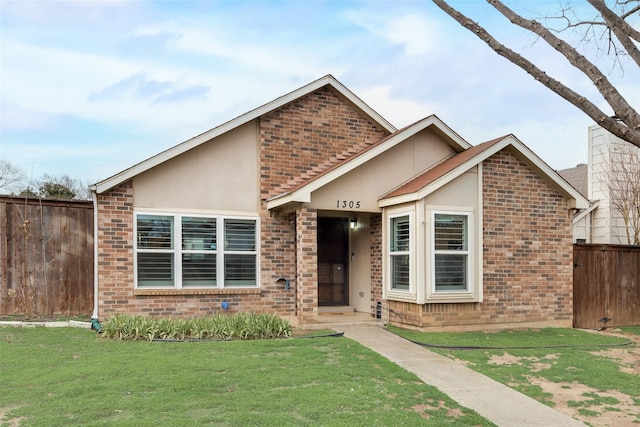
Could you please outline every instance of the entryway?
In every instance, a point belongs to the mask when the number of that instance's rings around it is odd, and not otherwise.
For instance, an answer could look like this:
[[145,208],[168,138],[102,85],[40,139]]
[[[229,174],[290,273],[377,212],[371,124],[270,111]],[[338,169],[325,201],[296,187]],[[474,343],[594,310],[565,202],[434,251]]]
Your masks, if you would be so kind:
[[318,306],[349,306],[349,220],[345,218],[333,218],[319,217],[318,223]]

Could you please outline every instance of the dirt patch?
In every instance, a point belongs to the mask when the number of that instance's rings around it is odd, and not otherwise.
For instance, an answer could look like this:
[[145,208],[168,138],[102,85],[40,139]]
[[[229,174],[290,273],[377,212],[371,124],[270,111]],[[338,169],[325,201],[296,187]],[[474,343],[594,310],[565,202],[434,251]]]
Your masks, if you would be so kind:
[[[576,382],[568,383],[556,383],[533,376],[527,376],[529,383],[540,387],[542,391],[550,394],[555,409],[594,427],[606,427],[631,426],[636,427],[640,425],[640,408],[634,402],[632,397],[614,390],[603,391],[597,390]],[[636,344],[632,346],[605,348],[592,352],[592,354],[612,359],[620,366],[620,370],[635,375],[640,375],[640,336],[631,334],[625,334],[618,330],[605,330],[597,333],[626,338]],[[543,357],[519,357],[506,353],[492,356],[488,363],[498,365],[513,364],[530,367],[532,372],[538,372],[551,367],[559,355],[551,353]],[[514,388],[522,384],[508,384]]]
[[606,334],[625,338],[635,343],[635,346],[625,347],[619,347],[596,351],[592,352],[592,354],[603,357],[607,357],[616,361],[619,365],[621,371],[631,374],[638,375],[640,374],[640,336],[631,334],[623,334],[614,330],[601,332]]
[[[512,365],[516,364],[521,366],[525,364],[523,361],[529,361],[526,365],[531,367],[531,372],[538,372],[552,367],[552,361],[558,359],[558,354],[547,354],[544,358],[532,357],[519,357],[506,353],[502,355],[493,355],[488,362],[489,364],[502,365]],[[549,361],[547,362],[542,362],[541,360]]]
[[640,415],[640,408],[636,406],[632,398],[625,394],[612,390],[603,392],[575,382],[569,383],[555,383],[536,377],[528,377],[529,382],[540,387],[543,391],[553,395],[554,408],[559,411],[590,425],[596,427],[638,426],[637,422]]
[[[430,412],[444,408],[445,408],[445,401],[439,401],[437,402],[433,402],[433,404],[421,404],[415,405],[411,408],[418,413],[422,418],[427,419],[431,418]],[[460,418],[463,414],[462,410],[458,408],[447,408],[447,417],[452,418]]]
[[0,408],[0,420],[2,425],[8,425],[8,427],[18,427],[20,424],[25,418],[26,417],[22,417],[8,418],[8,414],[15,408]]

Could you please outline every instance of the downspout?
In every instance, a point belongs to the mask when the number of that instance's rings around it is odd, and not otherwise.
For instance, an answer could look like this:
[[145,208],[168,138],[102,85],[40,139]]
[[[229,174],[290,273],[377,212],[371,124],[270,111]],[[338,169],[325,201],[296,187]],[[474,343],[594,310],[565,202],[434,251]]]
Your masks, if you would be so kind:
[[98,269],[98,207],[97,190],[95,187],[91,189],[92,193],[94,212],[94,240],[93,244],[94,256],[94,276],[93,280],[94,296],[94,305],[91,320],[92,328],[96,330],[100,330],[100,325],[98,322],[98,276],[99,278]]

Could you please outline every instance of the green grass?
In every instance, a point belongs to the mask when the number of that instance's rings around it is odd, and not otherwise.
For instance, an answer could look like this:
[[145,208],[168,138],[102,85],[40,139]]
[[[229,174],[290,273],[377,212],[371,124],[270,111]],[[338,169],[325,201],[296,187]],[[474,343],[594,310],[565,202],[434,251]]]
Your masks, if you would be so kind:
[[[430,348],[432,351],[468,362],[466,366],[553,407],[552,397],[536,385],[531,384],[529,378],[535,377],[556,383],[570,383],[577,382],[599,391],[615,390],[633,397],[635,403],[640,406],[640,383],[636,375],[621,371],[618,364],[610,358],[592,353],[609,348],[597,345],[621,344],[629,341],[624,338],[596,334],[568,328],[552,328],[537,330],[513,330],[490,333],[476,332],[452,333],[429,333],[404,330],[390,326],[389,331],[418,342],[446,346],[502,347],[494,349],[461,350]],[[495,364],[491,362],[492,358],[508,355],[518,358],[518,363]],[[588,396],[592,400],[580,405],[607,403],[607,398],[595,394]],[[640,334],[640,327],[622,328],[625,333]],[[536,347],[538,346],[549,348],[538,348],[518,349],[514,347]]]
[[471,411],[463,408],[433,387],[379,355],[346,338],[326,338],[176,343],[139,341],[120,341],[101,338],[89,330],[70,328],[0,328],[0,414],[0,425],[10,425],[10,420],[22,419],[20,426],[114,425],[119,426],[194,426],[198,425],[245,426],[320,425],[332,426],[421,425],[487,426],[493,424]]

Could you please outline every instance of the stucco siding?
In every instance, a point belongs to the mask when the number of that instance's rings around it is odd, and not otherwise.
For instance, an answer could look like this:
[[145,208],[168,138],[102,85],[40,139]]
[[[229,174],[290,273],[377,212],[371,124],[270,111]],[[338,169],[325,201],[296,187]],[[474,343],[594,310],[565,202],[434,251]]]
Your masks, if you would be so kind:
[[337,201],[359,202],[357,210],[371,212],[381,212],[377,202],[381,196],[440,162],[445,158],[452,156],[456,152],[433,131],[427,129],[411,137],[359,167],[312,193],[310,205],[317,209],[354,210],[354,207],[349,205],[343,206]]
[[138,209],[155,209],[173,211],[179,210],[212,212],[248,212],[256,214],[259,208],[258,155],[258,138],[257,121],[252,121],[174,158],[135,177],[133,183],[135,190],[134,206]]

